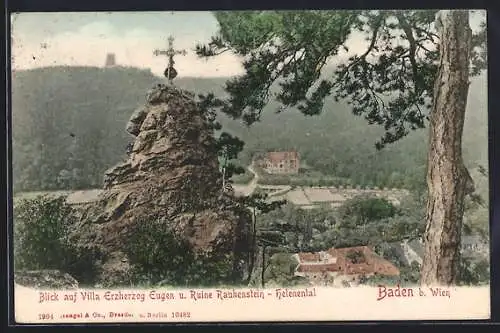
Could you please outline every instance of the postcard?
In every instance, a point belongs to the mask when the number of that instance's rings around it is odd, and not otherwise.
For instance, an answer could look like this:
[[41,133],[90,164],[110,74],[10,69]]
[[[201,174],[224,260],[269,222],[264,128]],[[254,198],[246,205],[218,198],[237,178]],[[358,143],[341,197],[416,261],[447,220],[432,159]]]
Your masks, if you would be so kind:
[[20,324],[160,322],[164,323],[488,319],[490,315],[490,264],[488,138],[485,10],[304,10],[300,11],[112,12],[17,13],[11,15],[13,240],[12,263],[14,279],[15,321]]

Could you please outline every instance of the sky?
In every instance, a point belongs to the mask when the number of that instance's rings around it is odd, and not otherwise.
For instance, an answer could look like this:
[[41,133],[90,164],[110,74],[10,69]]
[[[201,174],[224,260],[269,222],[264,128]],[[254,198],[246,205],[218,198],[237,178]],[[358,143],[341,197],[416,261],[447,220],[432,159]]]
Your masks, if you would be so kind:
[[[197,43],[207,43],[211,36],[217,33],[218,27],[217,21],[211,12],[109,12],[66,13],[29,13],[13,14],[11,20],[12,26],[11,30],[12,70],[41,67],[67,65],[72,66],[104,66],[107,53],[115,53],[117,65],[149,68],[155,75],[162,75],[167,62],[166,56],[154,56],[153,50],[166,48],[168,35],[172,35],[176,38],[173,46],[177,49],[186,49],[187,56],[177,56],[175,60],[179,76],[202,77],[227,77],[243,73],[241,59],[228,52],[214,58],[200,59],[194,54],[194,48]],[[351,52],[361,51],[367,46],[361,35],[351,37],[349,44]],[[473,18],[470,23],[473,27],[478,20]]]
[[210,12],[140,12],[88,13],[24,13],[12,16],[12,69],[21,69],[62,65],[103,66],[107,53],[115,53],[117,65],[150,68],[154,74],[162,75],[167,63],[166,56],[154,56],[153,50],[167,48],[167,37],[172,34],[175,38],[174,45],[175,49],[185,49],[188,55],[175,57],[176,68],[181,76],[232,76],[242,72],[241,61],[234,55],[226,53],[214,59],[205,60],[197,57],[193,50],[197,42],[208,42],[217,31],[217,21]]

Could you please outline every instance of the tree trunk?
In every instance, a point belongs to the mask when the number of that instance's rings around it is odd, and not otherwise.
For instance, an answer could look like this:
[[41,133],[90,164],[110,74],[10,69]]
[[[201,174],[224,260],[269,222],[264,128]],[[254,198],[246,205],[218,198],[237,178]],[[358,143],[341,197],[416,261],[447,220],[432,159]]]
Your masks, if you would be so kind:
[[262,263],[261,280],[262,288],[265,288],[265,271],[266,267],[265,262],[265,256],[266,246],[263,246],[262,249]]
[[469,83],[469,63],[471,44],[471,30],[469,24],[469,13],[465,11],[441,11],[438,15],[438,22],[441,26],[440,37],[440,62],[434,88],[433,108],[430,117],[430,129],[427,176],[428,192],[425,239],[425,251],[421,275],[421,285],[451,285],[456,283],[460,253],[462,223],[464,210],[464,197],[473,190],[473,182],[463,162],[462,153],[462,137]]
[[256,249],[254,267],[251,273],[250,279],[249,280],[247,284],[249,286],[260,285],[261,283],[261,272],[257,269],[262,266],[261,265],[262,256],[261,253],[262,248],[259,245]]
[[257,248],[257,238],[256,231],[257,231],[256,227],[257,219],[256,213],[256,209],[257,208],[253,207],[252,217],[251,244],[249,263],[249,272],[247,281],[247,285],[249,284],[252,278],[254,269],[255,269],[256,265],[255,265],[257,253],[256,254]]

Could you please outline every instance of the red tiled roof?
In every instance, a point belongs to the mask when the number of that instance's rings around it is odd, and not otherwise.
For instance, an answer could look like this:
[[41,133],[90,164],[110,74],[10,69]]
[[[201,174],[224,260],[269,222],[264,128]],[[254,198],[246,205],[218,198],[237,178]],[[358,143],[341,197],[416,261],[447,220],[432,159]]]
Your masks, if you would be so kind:
[[380,275],[391,276],[399,276],[400,272],[398,268],[394,265],[388,261],[382,258],[379,258],[380,261],[375,272],[376,273]]
[[266,159],[272,162],[273,163],[277,163],[286,160],[294,159],[298,159],[299,157],[297,152],[295,151],[285,151],[283,152],[268,152],[266,155]]
[[[302,272],[343,271],[343,273],[349,275],[377,273],[375,274],[390,276],[397,276],[400,274],[399,269],[390,262],[377,255],[367,246],[360,246],[356,247],[344,248],[336,249],[332,248],[326,251],[329,254],[333,257],[337,258],[337,264],[311,264],[311,262],[319,262],[320,257],[318,253],[299,253],[300,264],[297,271]],[[360,263],[353,263],[346,255],[355,251],[358,251],[364,254],[364,261]]]
[[336,272],[341,270],[341,268],[339,265],[335,264],[301,264],[297,269],[298,272],[327,272],[325,271],[332,272]]
[[320,260],[320,256],[319,253],[298,253],[299,258],[301,262],[308,262],[306,261],[312,262],[316,262]]
[[346,274],[364,274],[375,273],[375,270],[373,266],[367,263],[362,263],[364,264],[353,264],[347,265],[347,266],[345,270]]

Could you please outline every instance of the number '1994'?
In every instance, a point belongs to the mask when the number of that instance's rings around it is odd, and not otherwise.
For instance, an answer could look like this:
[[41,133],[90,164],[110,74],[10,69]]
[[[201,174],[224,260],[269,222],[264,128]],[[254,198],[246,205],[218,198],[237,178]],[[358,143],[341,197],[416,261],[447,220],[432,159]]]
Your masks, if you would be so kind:
[[51,313],[42,313],[38,314],[38,319],[41,320],[50,320],[54,319],[53,314]]

